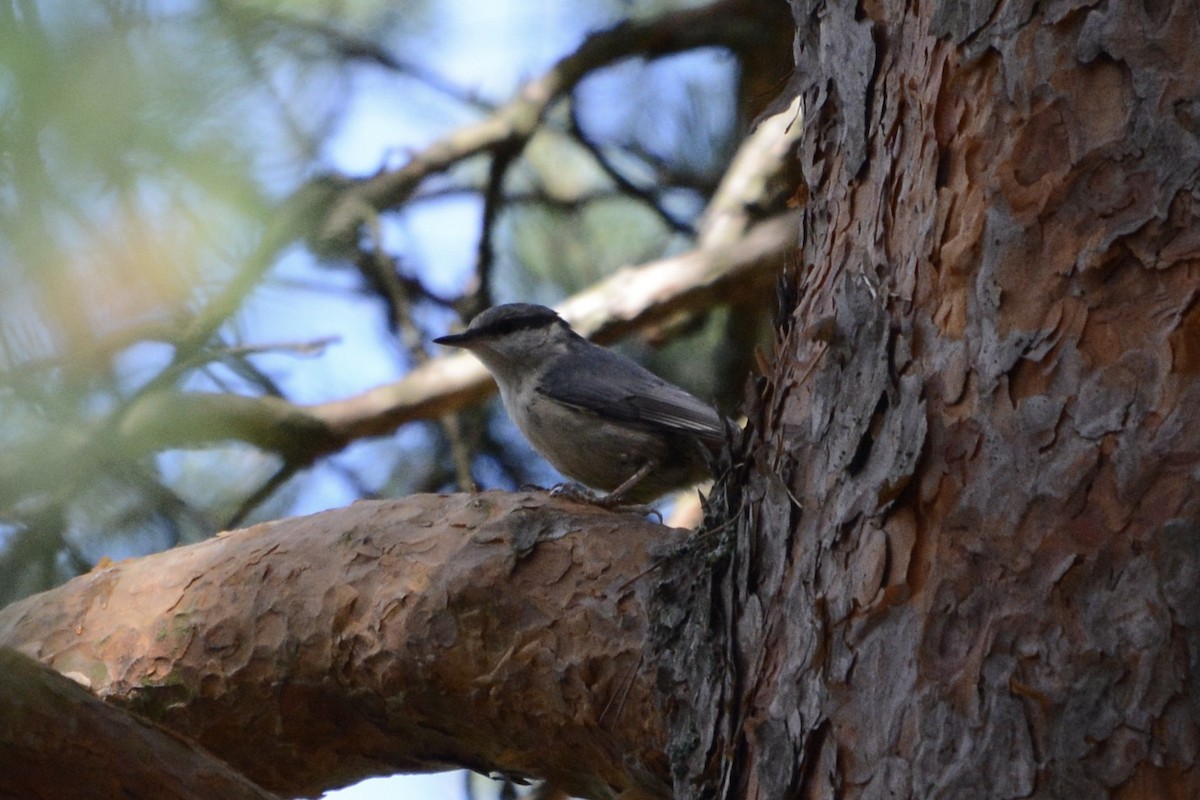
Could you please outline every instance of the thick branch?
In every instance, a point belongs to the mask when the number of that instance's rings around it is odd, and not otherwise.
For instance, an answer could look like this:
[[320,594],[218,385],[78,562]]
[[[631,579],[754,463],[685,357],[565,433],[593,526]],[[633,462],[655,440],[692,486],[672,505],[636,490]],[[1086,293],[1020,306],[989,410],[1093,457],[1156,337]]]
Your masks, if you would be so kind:
[[193,739],[263,785],[280,792],[312,793],[374,774],[464,767],[546,778],[576,796],[609,797],[629,789],[665,794],[664,734],[652,697],[653,680],[643,658],[647,598],[656,579],[651,552],[681,541],[681,533],[630,515],[618,515],[536,494],[485,493],[480,495],[416,496],[399,501],[362,502],[342,510],[256,526],[195,545],[101,569],[0,610],[0,645],[13,647],[89,684],[95,693]]
[[196,746],[110,705],[105,705],[75,683],[10,650],[0,649],[0,765],[0,798],[68,797],[80,800],[120,797],[152,797],[164,800],[210,798],[260,800],[275,798]]

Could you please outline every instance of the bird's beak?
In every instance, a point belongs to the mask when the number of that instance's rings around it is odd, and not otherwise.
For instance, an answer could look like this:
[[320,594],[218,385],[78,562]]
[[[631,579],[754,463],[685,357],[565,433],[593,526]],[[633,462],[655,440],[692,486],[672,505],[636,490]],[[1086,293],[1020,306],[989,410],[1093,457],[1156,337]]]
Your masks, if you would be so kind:
[[469,347],[476,337],[473,332],[468,330],[461,333],[448,335],[436,338],[431,341],[437,344],[455,347]]

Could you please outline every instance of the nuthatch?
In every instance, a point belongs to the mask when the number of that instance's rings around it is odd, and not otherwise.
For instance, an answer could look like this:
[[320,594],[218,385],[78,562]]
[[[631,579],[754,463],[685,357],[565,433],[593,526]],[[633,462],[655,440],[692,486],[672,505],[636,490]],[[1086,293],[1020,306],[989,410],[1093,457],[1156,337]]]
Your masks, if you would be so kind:
[[505,409],[535,449],[567,477],[610,494],[597,500],[605,504],[646,503],[674,489],[696,483],[711,476],[709,460],[726,439],[725,422],[712,407],[619,354],[592,343],[575,333],[552,309],[539,305],[518,303],[496,306],[479,314],[464,332],[435,339],[436,343],[468,349],[480,359],[496,380]]

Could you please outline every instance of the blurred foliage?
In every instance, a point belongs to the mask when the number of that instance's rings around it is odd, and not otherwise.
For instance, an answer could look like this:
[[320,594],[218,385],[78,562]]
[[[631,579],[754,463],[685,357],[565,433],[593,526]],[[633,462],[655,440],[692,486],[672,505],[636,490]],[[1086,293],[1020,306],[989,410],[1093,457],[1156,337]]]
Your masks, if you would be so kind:
[[[466,2],[419,0],[0,0],[0,604],[85,571],[103,557],[121,558],[203,538],[227,525],[338,506],[355,498],[451,488],[455,479],[448,441],[436,422],[415,424],[385,439],[356,442],[311,464],[226,434],[186,450],[168,441],[127,441],[128,418],[148,398],[200,391],[311,402],[342,398],[401,376],[423,357],[424,341],[456,320],[453,308],[481,282],[493,299],[553,302],[615,269],[682,249],[741,132],[735,60],[724,52],[699,51],[647,63],[627,61],[590,77],[553,112],[504,177],[502,203],[489,230],[495,264],[478,262],[489,159],[474,158],[426,181],[411,202],[380,215],[379,237],[347,252],[312,254],[297,241],[274,245],[268,233],[282,206],[311,181],[339,181],[403,163],[407,153],[484,114],[591,30],[631,15],[645,17],[689,3],[592,1],[505,6],[517,21],[500,26],[494,12]],[[482,485],[509,487],[554,479],[494,405],[463,418],[461,437],[477,455],[473,472]],[[694,358],[697,347],[719,347],[724,319],[695,330],[682,379],[706,397],[718,393],[709,359]],[[400,308],[362,266],[382,255],[411,292]]]

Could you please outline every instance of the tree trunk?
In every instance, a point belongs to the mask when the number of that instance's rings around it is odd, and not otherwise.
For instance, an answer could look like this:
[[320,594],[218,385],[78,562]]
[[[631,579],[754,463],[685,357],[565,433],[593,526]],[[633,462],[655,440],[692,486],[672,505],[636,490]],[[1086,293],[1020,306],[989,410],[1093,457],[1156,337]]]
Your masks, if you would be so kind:
[[807,196],[797,270],[781,284],[784,304],[772,373],[757,384],[743,460],[716,491],[708,525],[683,557],[659,560],[650,545],[665,535],[650,523],[514,496],[407,500],[387,507],[359,505],[313,521],[281,523],[92,574],[0,613],[0,639],[80,677],[96,691],[188,734],[269,787],[305,792],[387,767],[462,764],[552,777],[580,795],[663,794],[666,752],[677,797],[1058,798],[1199,796],[1200,495],[1192,490],[1200,459],[1200,212],[1196,211],[1200,168],[1200,14],[1195,3],[795,3],[798,74],[789,90],[804,101],[799,159]]
[[1200,172],[1200,20],[1195,2],[854,4],[795,1],[797,76],[806,128],[799,155],[808,192],[798,270],[788,282],[775,364],[750,415],[753,432],[744,490],[726,495],[734,525],[715,571],[681,563],[667,606],[692,609],[685,621],[660,631],[675,785],[677,797],[1062,798],[1200,797],[1200,702],[1195,679],[1200,651],[1200,494],[1193,488],[1200,463],[1200,229],[1197,177]]

